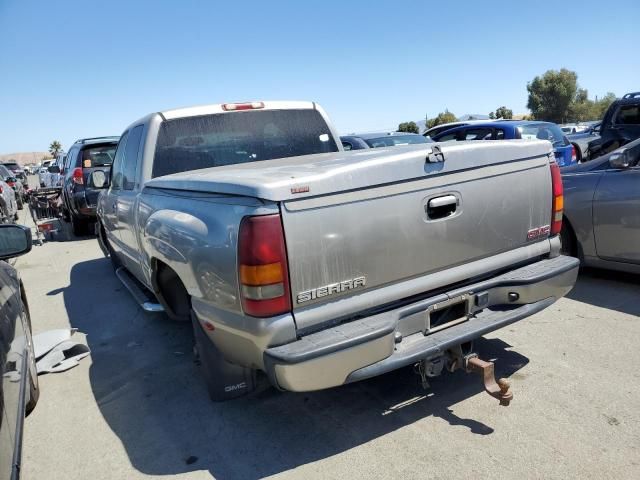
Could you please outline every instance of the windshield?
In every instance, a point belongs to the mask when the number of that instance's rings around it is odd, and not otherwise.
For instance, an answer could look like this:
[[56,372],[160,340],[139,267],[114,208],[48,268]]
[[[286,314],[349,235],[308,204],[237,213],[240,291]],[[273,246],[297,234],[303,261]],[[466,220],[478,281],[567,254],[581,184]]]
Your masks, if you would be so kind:
[[6,163],[2,165],[6,166],[5,167],[14,172],[16,171],[20,171],[21,169],[19,165],[14,163]]
[[417,144],[428,143],[428,140],[424,137],[420,135],[387,135],[387,136],[369,139],[363,139],[371,148],[373,148],[402,145]]
[[539,123],[535,124],[527,124],[518,126],[517,128],[520,135],[520,138],[530,140],[541,139],[550,141],[554,147],[557,146],[565,146],[569,144],[568,140],[566,140],[562,131],[557,125],[550,123]]
[[13,175],[4,165],[0,165],[0,178],[1,176],[4,180],[5,179],[9,177],[12,177]]
[[105,146],[91,147],[84,149],[82,155],[82,167],[87,168],[101,166],[112,165],[117,145],[109,145]]
[[182,118],[165,121],[160,128],[154,161],[152,176],[156,177],[184,171],[296,156],[339,151],[338,147],[326,123],[318,111],[309,109],[307,110],[271,110],[249,111]]

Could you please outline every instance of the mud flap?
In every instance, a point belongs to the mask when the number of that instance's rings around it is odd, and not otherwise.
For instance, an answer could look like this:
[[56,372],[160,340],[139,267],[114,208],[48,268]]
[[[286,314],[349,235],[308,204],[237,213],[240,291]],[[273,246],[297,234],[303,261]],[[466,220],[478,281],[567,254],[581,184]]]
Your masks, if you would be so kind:
[[192,312],[191,316],[197,353],[211,400],[218,402],[228,400],[246,395],[255,389],[256,383],[256,370],[232,364],[226,361],[204,331],[200,323]]

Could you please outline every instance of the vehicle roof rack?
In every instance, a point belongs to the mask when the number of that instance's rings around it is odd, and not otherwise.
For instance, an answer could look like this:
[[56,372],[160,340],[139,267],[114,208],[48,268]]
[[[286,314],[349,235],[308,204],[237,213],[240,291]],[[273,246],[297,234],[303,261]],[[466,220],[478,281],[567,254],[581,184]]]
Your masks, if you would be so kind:
[[121,137],[117,136],[103,136],[99,137],[94,137],[82,139],[77,140],[75,143],[85,144],[86,143],[90,141],[105,140],[117,140]]
[[628,93],[623,96],[623,99],[630,99],[639,98],[640,96],[640,92],[630,92],[632,93]]

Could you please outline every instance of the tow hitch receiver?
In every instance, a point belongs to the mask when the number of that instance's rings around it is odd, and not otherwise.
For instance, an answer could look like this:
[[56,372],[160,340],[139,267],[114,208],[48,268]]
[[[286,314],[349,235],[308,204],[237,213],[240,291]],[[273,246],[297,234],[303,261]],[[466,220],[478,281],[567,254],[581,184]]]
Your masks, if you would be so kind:
[[501,406],[508,406],[513,398],[513,394],[510,390],[510,383],[506,378],[500,378],[496,382],[494,370],[494,363],[482,360],[475,354],[468,354],[464,359],[465,370],[469,373],[477,373],[483,376],[484,390],[490,395],[499,400]]

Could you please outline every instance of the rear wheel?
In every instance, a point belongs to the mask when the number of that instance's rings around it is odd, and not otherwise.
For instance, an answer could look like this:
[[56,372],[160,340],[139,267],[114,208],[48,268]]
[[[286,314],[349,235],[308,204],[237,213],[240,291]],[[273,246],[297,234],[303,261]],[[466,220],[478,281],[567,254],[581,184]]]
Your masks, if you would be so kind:
[[564,255],[576,257],[578,256],[577,247],[577,243],[574,232],[568,222],[563,221],[563,223],[560,235],[561,247],[560,253]]
[[78,218],[72,214],[70,216],[71,218],[72,230],[75,236],[83,236],[87,234],[87,230],[88,222],[84,220]]
[[17,197],[17,206],[18,210],[23,210],[24,206],[22,195],[18,194]]

